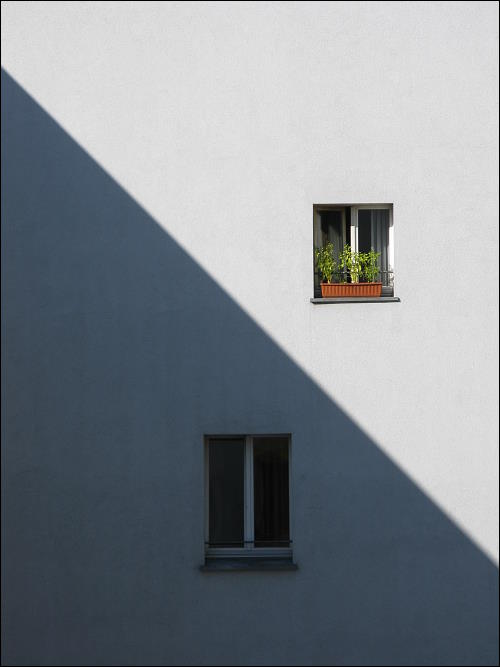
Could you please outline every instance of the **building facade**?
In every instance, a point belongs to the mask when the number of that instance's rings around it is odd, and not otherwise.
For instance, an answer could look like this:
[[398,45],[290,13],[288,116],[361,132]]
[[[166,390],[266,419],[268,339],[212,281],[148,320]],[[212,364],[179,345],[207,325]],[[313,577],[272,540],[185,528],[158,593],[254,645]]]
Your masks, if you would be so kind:
[[[7,3],[2,4],[3,452],[3,660],[5,664],[159,665],[164,664],[498,664],[498,127],[497,2],[180,3]],[[380,301],[326,302],[319,299],[312,247],[327,240],[373,245],[380,232],[392,289]],[[281,464],[266,462],[265,447],[281,446]],[[221,496],[209,495],[220,481]]]

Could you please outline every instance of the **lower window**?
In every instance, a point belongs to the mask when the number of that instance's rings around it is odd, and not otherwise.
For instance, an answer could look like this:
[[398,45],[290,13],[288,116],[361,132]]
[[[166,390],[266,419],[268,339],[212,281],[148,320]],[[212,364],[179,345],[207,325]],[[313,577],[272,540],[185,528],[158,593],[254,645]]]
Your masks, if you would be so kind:
[[290,516],[290,437],[282,435],[264,436],[206,437],[206,558],[244,558],[291,559]]

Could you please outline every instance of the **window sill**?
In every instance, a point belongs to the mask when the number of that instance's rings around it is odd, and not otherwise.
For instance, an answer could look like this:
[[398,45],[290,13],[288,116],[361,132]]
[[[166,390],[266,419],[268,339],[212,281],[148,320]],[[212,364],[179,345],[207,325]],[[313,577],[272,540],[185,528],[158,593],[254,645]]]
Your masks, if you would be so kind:
[[378,303],[397,302],[401,302],[399,297],[383,297],[348,297],[326,298],[311,298],[310,302],[314,304],[327,304],[350,303]]
[[251,557],[245,558],[207,558],[204,565],[200,566],[200,570],[204,572],[237,571],[295,571],[299,567],[289,558],[273,558]]

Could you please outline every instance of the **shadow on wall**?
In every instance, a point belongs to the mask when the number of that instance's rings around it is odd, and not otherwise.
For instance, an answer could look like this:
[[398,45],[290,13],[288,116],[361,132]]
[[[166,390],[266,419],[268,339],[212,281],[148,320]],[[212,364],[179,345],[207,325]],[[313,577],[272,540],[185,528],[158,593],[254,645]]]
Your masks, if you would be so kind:
[[[2,157],[4,380],[3,664],[157,665],[164,664],[497,664],[498,578],[497,568],[463,534],[272,341],[152,218],[75,143],[8,75],[2,72]],[[300,569],[293,573],[202,574],[198,569],[203,556],[203,433],[292,432],[295,555]]]

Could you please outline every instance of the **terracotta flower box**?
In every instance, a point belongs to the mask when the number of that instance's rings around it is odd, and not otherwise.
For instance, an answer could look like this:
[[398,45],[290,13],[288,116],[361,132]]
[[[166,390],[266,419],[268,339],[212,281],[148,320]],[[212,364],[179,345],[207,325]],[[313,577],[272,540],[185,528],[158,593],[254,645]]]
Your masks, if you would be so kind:
[[325,298],[348,297],[380,297],[382,290],[382,282],[352,283],[323,283],[322,281],[321,286],[322,297]]

